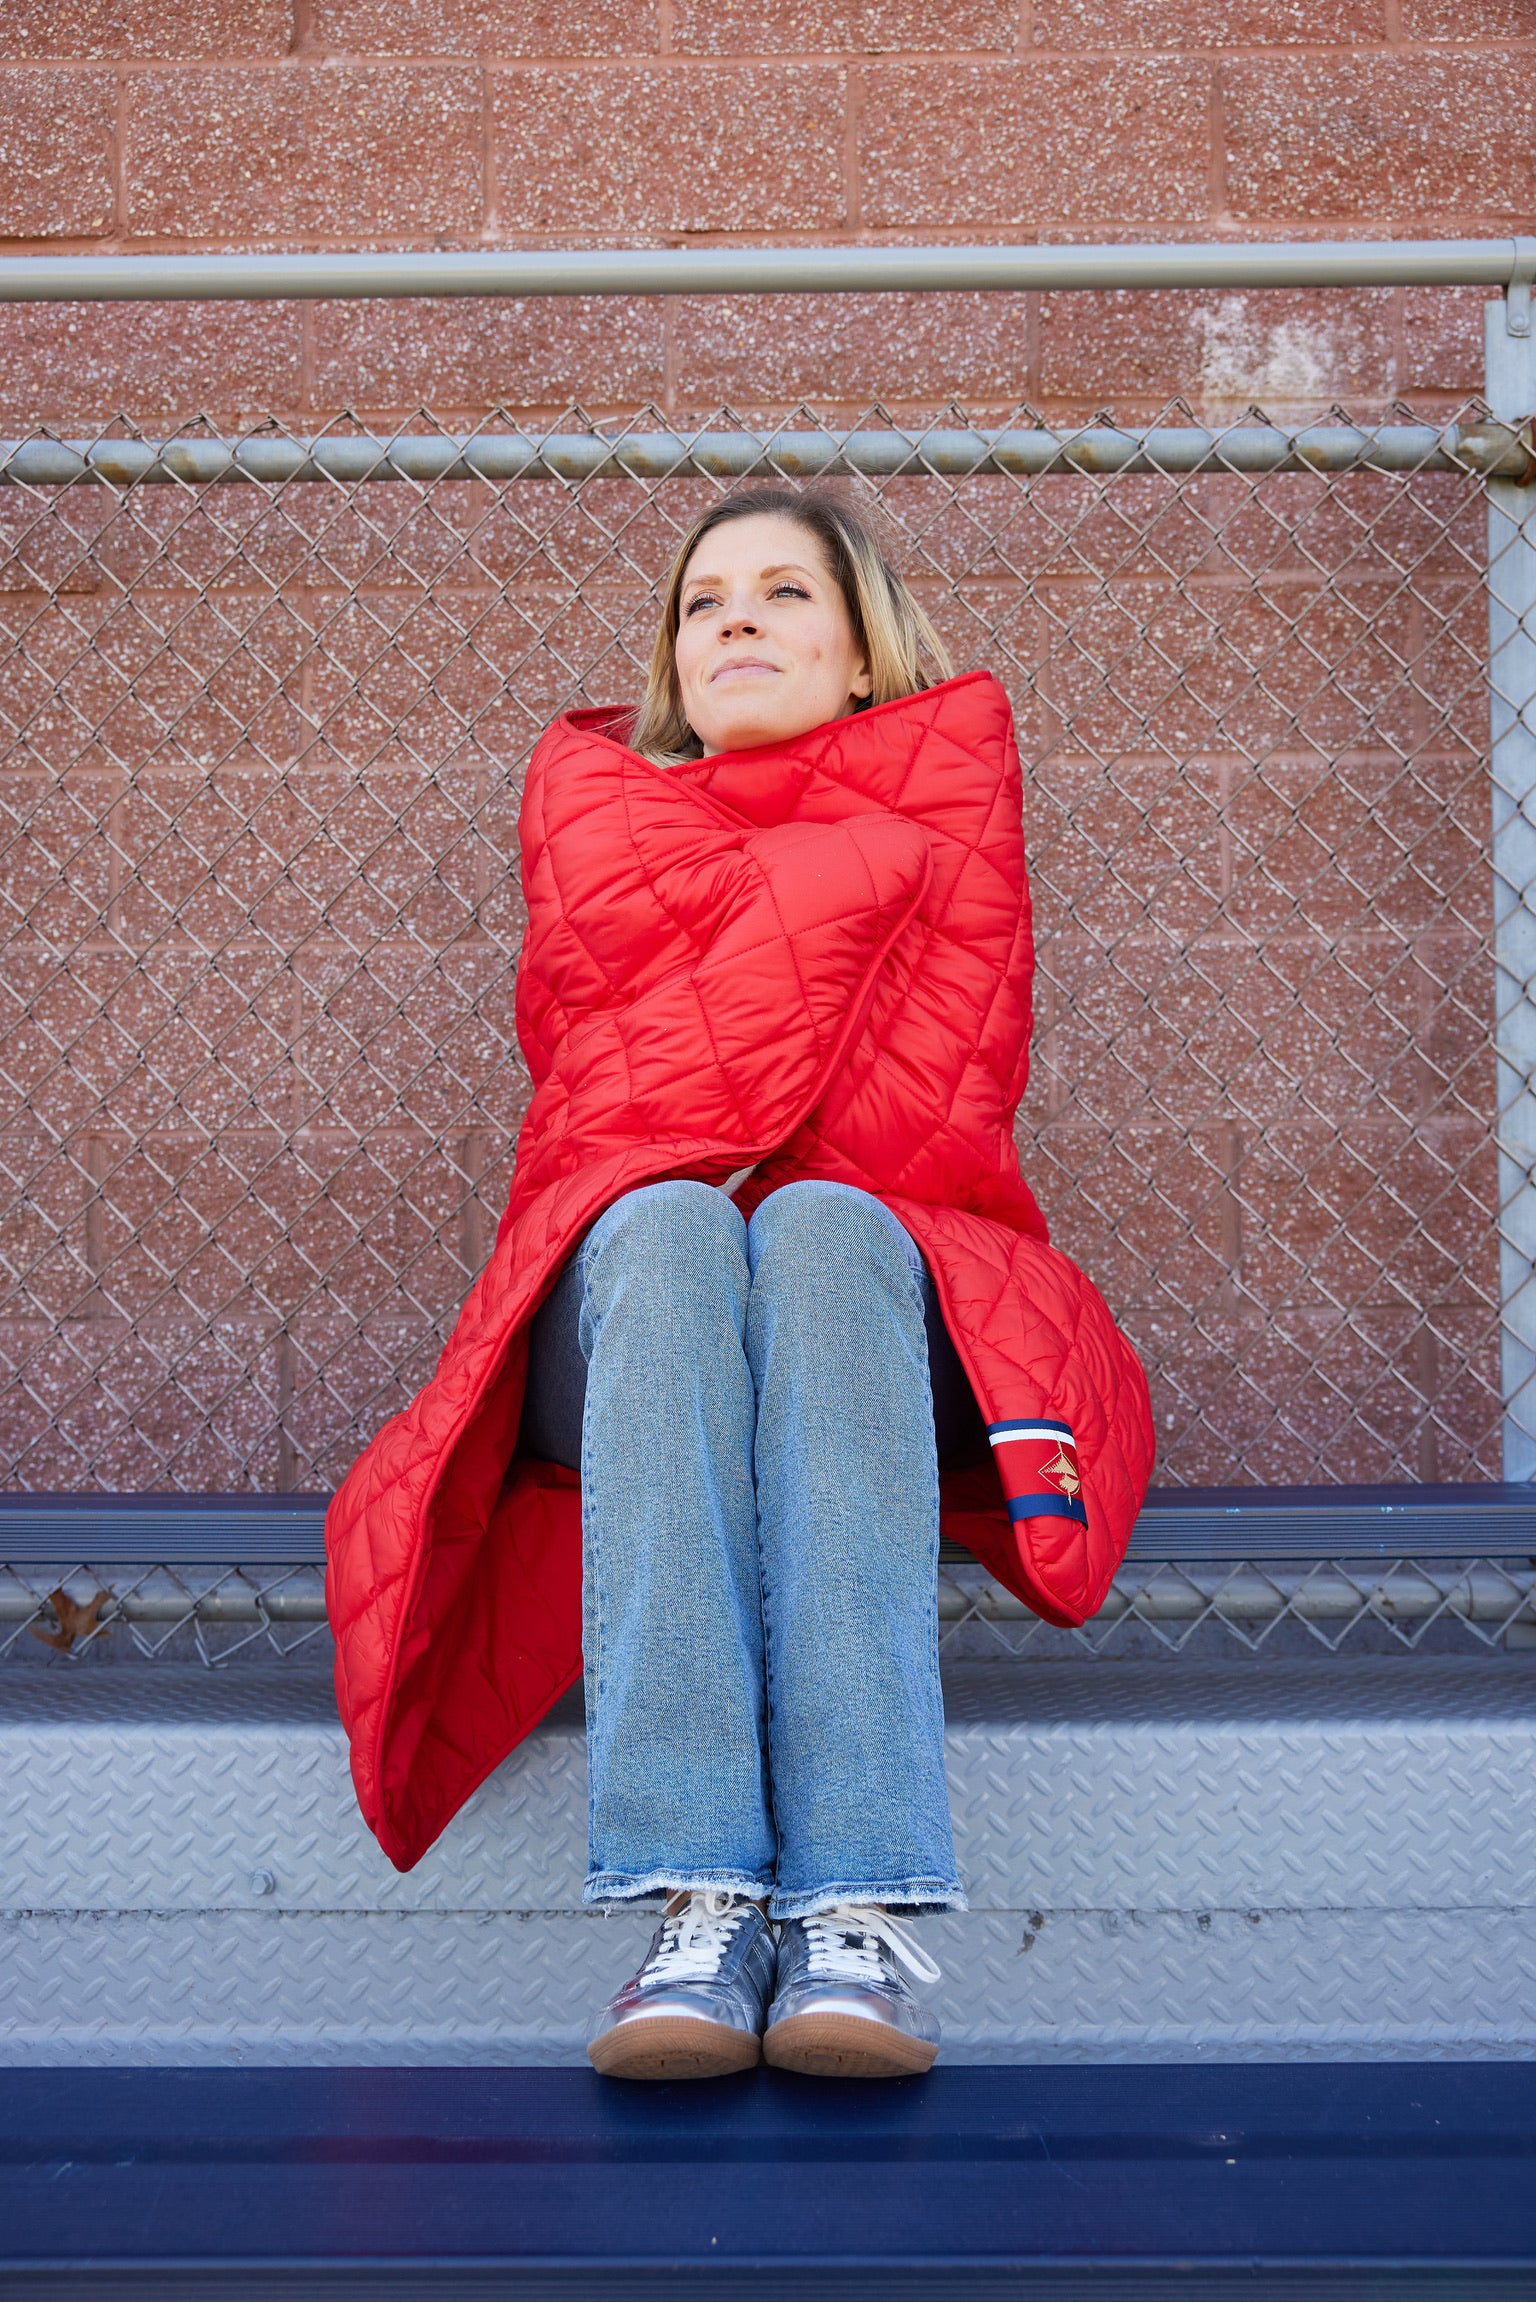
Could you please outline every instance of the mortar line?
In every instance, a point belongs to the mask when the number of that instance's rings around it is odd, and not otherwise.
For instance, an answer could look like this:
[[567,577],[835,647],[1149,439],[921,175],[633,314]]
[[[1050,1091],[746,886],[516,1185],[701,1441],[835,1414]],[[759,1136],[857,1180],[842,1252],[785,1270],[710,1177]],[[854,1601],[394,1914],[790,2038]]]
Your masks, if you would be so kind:
[[499,174],[496,150],[493,75],[488,61],[481,71],[481,162],[482,236],[494,234],[499,220]]
[[861,228],[862,211],[859,139],[864,106],[865,82],[863,66],[850,63],[846,70],[844,113],[844,172],[845,228],[855,233]]
[[112,238],[119,243],[126,239],[128,231],[128,196],[126,151],[129,121],[129,80],[120,68],[115,75],[114,114],[113,218]]
[[1230,222],[1225,145],[1225,87],[1223,62],[1217,61],[1212,69],[1207,110],[1210,141],[1208,157],[1208,190],[1212,222]]

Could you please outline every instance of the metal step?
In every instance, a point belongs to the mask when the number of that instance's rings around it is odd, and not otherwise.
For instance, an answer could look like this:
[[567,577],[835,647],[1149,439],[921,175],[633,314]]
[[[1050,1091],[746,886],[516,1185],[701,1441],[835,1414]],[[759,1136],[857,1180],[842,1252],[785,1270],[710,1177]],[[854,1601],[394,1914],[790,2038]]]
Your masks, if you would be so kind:
[[1511,2302],[1536,2290],[1536,2071],[1502,2067],[942,2070],[920,2080],[847,2086],[758,2072],[704,2086],[621,2087],[575,2071],[16,2072],[0,2092],[0,2291],[12,2302],[88,2294],[94,2302],[235,2302],[471,2296],[498,2302],[669,2302],[715,2295],[739,2302],[1184,2302],[1287,2296],[1291,2302],[1381,2302],[1387,2296]]
[[[1536,1557],[1536,1486],[1524,1484],[1415,1485],[1151,1489],[1132,1533],[1128,1554],[1132,1560],[1490,1558]],[[318,1564],[323,1562],[326,1493],[250,1494],[123,1494],[11,1492],[0,1494],[0,1561],[68,1568],[77,1564]],[[958,1560],[967,1554],[949,1543],[945,1554]]]
[[[1194,2058],[1536,2056],[1536,1674],[1518,1660],[1415,1658],[1250,1665],[1112,1663],[958,1664],[945,1673],[951,1791],[970,1912],[923,1923],[946,1979],[935,1995],[949,2062]],[[327,1675],[297,1668],[214,1674],[170,1664],[154,1671],[19,1671],[0,1677],[0,2058],[11,2063],[577,2063],[588,2016],[638,1955],[650,1920],[581,1910],[586,1774],[579,1701],[567,1701],[484,1787],[413,1874],[396,1875],[360,1824]]]

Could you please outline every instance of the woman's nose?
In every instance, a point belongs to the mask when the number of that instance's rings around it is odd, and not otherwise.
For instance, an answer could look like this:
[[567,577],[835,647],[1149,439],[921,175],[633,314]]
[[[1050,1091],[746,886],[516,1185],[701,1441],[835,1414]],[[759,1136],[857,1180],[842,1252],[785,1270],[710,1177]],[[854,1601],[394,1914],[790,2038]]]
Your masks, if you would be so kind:
[[721,639],[728,639],[734,636],[754,635],[758,627],[750,616],[744,614],[738,616],[728,617],[723,620],[720,629]]

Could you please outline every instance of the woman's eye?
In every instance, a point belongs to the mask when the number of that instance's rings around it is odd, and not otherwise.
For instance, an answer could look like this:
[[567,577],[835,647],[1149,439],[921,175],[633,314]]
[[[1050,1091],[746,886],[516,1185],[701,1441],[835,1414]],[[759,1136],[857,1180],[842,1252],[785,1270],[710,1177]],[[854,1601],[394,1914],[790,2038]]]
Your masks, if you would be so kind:
[[804,600],[810,598],[806,588],[792,581],[786,580],[774,586],[770,597],[788,596]]
[[701,594],[691,599],[684,610],[685,618],[690,616],[700,608],[718,604],[713,595]]

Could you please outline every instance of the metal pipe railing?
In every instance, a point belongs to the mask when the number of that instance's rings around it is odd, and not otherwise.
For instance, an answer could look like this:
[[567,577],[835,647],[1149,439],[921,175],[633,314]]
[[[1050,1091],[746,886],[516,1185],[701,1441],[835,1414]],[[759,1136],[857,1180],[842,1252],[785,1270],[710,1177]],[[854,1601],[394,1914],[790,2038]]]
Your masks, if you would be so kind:
[[[1536,1480],[1536,462],[1534,458],[1523,475],[1493,478],[1486,491],[1489,713],[1493,891],[1494,1027],[1501,1317],[1501,1384],[1505,1407],[1503,1478],[1512,1482]],[[1529,418],[1536,409],[1536,340],[1509,305],[1485,310],[1485,373],[1488,404],[1498,419]]]
[[[1269,1622],[1287,1615],[1303,1621],[1340,1622],[1370,1610],[1392,1621],[1423,1621],[1443,1612],[1473,1622],[1503,1622],[1517,1614],[1529,1617],[1536,1594],[1536,1572],[1531,1569],[1405,1562],[1373,1579],[1331,1567],[1288,1567],[1280,1564],[1199,1566],[1182,1562],[1172,1574],[1152,1565],[1119,1571],[1095,1620],[1103,1624],[1130,1617],[1159,1622],[1194,1622],[1211,1613],[1245,1622]],[[938,1619],[1031,1620],[1033,1609],[989,1579],[940,1573]]]
[[[1528,1564],[1401,1561],[1380,1572],[1328,1562],[1319,1564],[1182,1562],[1174,1569],[1155,1561],[1121,1567],[1096,1619],[1101,1625],[1132,1616],[1154,1621],[1193,1622],[1211,1612],[1243,1621],[1274,1621],[1285,1615],[1307,1621],[1340,1622],[1369,1610],[1396,1622],[1423,1621],[1443,1612],[1473,1622],[1502,1623],[1513,1617],[1536,1620],[1536,1570]],[[316,1570],[302,1570],[259,1586],[234,1573],[167,1584],[152,1575],[121,1593],[107,1592],[98,1619],[103,1629],[115,1622],[164,1626],[183,1622],[209,1625],[318,1624],[325,1620],[323,1581]],[[979,1571],[958,1574],[946,1567],[938,1577],[938,1620],[1032,1620],[1032,1609]],[[0,1625],[39,1620],[44,1603],[26,1581],[0,1580]],[[103,1586],[93,1574],[76,1570],[61,1578],[65,1594],[85,1607]]]
[[645,295],[788,292],[885,292],[1427,286],[1527,287],[1536,266],[1536,238],[1417,241],[999,246],[951,245],[644,249],[85,255],[0,258],[0,301],[246,299],[438,296]]
[[0,441],[0,484],[51,486],[91,481],[118,486],[157,483],[413,481],[630,478],[861,475],[1090,475],[1313,472],[1458,470],[1481,477],[1526,478],[1533,466],[1531,426],[1491,421],[1460,425],[1389,424],[1376,428],[1315,424],[1295,430],[1255,423],[1218,431],[1195,427],[1045,429],[785,430],[772,432],[480,434],[257,436],[236,440]]

